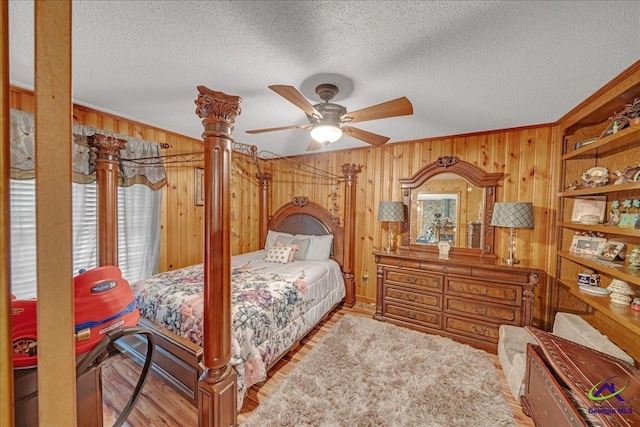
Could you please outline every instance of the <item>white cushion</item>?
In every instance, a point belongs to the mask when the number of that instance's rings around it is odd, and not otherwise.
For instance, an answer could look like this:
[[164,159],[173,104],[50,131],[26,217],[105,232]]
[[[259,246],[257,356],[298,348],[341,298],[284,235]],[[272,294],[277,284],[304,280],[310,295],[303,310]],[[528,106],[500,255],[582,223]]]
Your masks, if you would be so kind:
[[288,263],[294,250],[293,246],[274,246],[268,250],[263,260],[267,262],[275,262],[284,264]]
[[333,235],[325,235],[323,236],[312,236],[311,243],[306,256],[306,260],[328,261],[330,257],[333,239]]

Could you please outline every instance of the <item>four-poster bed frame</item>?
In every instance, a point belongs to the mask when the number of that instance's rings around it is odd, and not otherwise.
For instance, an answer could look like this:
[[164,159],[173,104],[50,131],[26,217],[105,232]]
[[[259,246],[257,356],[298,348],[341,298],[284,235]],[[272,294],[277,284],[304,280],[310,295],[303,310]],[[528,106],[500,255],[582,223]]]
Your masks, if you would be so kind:
[[[230,366],[232,321],[231,316],[231,271],[230,172],[234,139],[231,135],[236,117],[240,114],[240,97],[227,95],[199,85],[196,111],[204,126],[203,138],[204,152],[204,279],[203,347],[198,346],[145,319],[141,319],[140,324],[152,330],[156,336],[156,355],[154,359],[154,371],[192,403],[197,404],[200,426],[223,426],[235,425],[237,421],[237,387],[235,370]],[[342,169],[345,186],[344,227],[328,210],[304,197],[297,197],[276,211],[272,216],[268,215],[269,186],[272,176],[258,169],[257,177],[262,189],[260,197],[260,247],[263,248],[268,229],[292,234],[334,234],[333,258],[340,265],[345,285],[345,306],[355,305],[355,284],[353,272],[355,228],[355,188],[357,175],[361,170],[361,165],[343,164]],[[130,339],[123,345],[135,358],[145,354],[146,340]],[[99,252],[110,252],[114,246],[108,237],[99,241]],[[105,204],[99,207],[99,217],[109,218],[109,197],[105,196]],[[111,168],[110,162],[104,161],[104,168]],[[112,180],[107,180],[107,186],[112,186]],[[279,356],[278,360],[297,344]]]

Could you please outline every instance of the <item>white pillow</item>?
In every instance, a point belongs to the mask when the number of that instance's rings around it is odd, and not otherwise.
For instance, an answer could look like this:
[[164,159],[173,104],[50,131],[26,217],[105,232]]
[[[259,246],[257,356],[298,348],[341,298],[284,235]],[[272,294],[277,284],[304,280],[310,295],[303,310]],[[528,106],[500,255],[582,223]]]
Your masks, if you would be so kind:
[[294,236],[291,234],[269,230],[265,242],[265,247],[264,249],[268,251],[270,249],[274,246],[277,240],[279,240],[284,243],[290,243]]
[[331,253],[333,239],[333,235],[324,235],[322,236],[312,236],[311,243],[306,256],[306,260],[312,260],[325,261],[329,260]]
[[268,250],[266,255],[263,260],[267,262],[275,262],[284,264],[288,263],[294,250],[293,246],[275,246]]

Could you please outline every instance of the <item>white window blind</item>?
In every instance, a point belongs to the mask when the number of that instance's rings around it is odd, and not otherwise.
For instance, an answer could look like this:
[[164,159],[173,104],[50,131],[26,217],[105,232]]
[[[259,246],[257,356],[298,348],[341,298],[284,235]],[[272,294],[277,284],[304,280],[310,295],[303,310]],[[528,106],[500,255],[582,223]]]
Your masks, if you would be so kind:
[[[161,190],[153,190],[144,185],[135,185],[128,187],[118,187],[118,250],[119,266],[125,278],[131,283],[156,273],[158,265],[160,228]],[[20,299],[36,297],[36,240],[35,211],[35,180],[10,180],[11,226],[11,292]],[[97,187],[95,182],[91,184],[72,184],[73,210],[73,274],[76,275],[80,269],[89,269],[97,267]]]

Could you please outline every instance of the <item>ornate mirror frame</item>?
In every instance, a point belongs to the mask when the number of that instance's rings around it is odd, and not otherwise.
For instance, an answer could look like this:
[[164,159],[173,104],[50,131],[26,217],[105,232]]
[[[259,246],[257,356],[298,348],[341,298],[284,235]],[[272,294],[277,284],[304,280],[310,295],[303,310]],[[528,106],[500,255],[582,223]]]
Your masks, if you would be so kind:
[[484,245],[480,248],[452,247],[450,253],[455,254],[472,255],[489,258],[495,258],[494,249],[494,242],[495,238],[494,227],[490,225],[493,213],[493,208],[496,201],[496,188],[503,177],[503,173],[488,173],[470,163],[460,160],[454,156],[442,156],[432,163],[428,164],[409,178],[399,178],[403,196],[407,217],[402,229],[400,249],[415,251],[438,252],[437,245],[425,245],[412,243],[412,239],[416,238],[410,234],[417,232],[411,228],[413,211],[412,206],[412,197],[419,188],[428,180],[439,174],[446,173],[453,173],[465,179],[472,184],[484,189],[484,211],[481,240]]

